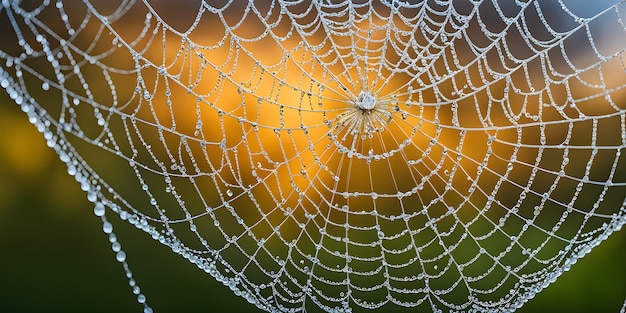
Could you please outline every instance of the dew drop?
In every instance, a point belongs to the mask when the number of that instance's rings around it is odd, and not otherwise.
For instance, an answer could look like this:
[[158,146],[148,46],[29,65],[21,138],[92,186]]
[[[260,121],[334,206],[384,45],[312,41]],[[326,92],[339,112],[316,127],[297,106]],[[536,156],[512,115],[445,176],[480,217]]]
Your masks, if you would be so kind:
[[94,208],[94,213],[96,216],[100,216],[100,217],[104,215],[105,213],[105,209],[104,205],[100,202],[97,202]]
[[124,251],[120,251],[118,252],[117,252],[116,256],[116,260],[119,262],[124,262],[126,259],[126,255]]
[[106,223],[103,223],[103,232],[107,234],[110,234],[112,232],[113,228],[112,224],[108,222],[104,222]]

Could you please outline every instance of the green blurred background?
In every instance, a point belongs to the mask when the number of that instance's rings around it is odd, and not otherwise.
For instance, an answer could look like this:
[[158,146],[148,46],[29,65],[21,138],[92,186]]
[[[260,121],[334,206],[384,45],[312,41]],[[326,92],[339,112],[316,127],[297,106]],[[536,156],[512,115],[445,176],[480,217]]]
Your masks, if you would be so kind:
[[[102,231],[101,221],[93,213],[92,205],[51,149],[47,148],[44,139],[2,89],[0,98],[0,312],[139,312],[143,309],[135,300],[121,265],[116,262],[107,237]],[[143,233],[122,223],[114,223],[115,231],[129,256],[128,261],[143,292],[157,312],[252,312],[259,311],[209,276]],[[626,296],[626,233],[622,231],[611,237],[525,306],[519,312],[618,312]]]

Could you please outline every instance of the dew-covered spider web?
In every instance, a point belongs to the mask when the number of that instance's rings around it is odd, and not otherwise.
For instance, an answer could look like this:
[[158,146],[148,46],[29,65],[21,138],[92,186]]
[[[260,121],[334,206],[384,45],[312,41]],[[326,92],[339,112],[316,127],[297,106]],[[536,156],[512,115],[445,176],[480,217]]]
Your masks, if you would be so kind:
[[171,1],[2,1],[1,7],[0,86],[25,112],[87,194],[140,303],[151,310],[134,279],[113,230],[112,216],[134,225],[259,308],[269,311],[352,311],[367,308],[398,310],[415,307],[435,311],[512,311],[522,306],[626,222],[626,75],[626,4],[622,1],[390,1]]

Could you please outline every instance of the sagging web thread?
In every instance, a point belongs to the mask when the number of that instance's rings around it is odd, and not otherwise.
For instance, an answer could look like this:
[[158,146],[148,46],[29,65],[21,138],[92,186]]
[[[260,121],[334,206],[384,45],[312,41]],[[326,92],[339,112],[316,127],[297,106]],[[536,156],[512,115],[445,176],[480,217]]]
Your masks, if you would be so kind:
[[625,48],[624,1],[581,8],[572,1],[351,1],[212,1],[171,5],[137,1],[87,1],[83,4],[47,0],[35,5],[4,0],[0,9],[3,30],[0,57],[0,84],[30,118],[87,194],[103,224],[141,302],[150,311],[132,276],[106,214],[116,214],[193,263],[257,307],[270,311],[324,310],[349,313],[356,308],[427,307],[437,310],[515,311],[625,222],[626,160],[621,154],[626,147]]

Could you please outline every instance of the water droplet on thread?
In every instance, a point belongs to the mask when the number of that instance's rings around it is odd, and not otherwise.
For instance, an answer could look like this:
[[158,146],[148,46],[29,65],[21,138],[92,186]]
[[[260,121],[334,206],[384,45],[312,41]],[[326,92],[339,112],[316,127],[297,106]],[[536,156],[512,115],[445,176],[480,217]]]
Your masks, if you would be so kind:
[[119,262],[124,262],[126,259],[126,255],[124,251],[120,251],[118,252],[117,252],[116,256],[116,260]]
[[95,205],[94,209],[94,213],[96,216],[100,216],[100,217],[104,215],[105,213],[105,208],[103,204],[99,202]]

